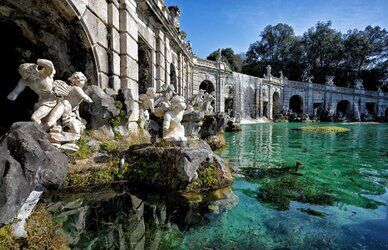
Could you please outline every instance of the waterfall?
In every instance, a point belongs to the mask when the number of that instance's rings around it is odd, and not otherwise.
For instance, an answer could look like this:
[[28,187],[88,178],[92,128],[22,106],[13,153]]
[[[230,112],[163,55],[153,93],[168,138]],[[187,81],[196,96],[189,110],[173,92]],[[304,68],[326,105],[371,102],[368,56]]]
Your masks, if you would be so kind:
[[242,119],[251,119],[255,117],[256,110],[255,109],[255,99],[256,101],[255,90],[256,82],[258,79],[249,76],[234,72],[233,74],[234,96],[234,114],[235,116],[239,115]]
[[357,121],[361,121],[360,110],[359,106],[357,102],[355,102],[354,105],[354,119]]

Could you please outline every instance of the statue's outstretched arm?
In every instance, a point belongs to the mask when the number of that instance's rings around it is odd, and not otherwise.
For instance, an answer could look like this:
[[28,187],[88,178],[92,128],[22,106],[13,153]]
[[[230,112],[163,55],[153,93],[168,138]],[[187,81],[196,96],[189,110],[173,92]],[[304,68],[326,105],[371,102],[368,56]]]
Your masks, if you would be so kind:
[[93,100],[79,87],[75,87],[78,95],[80,97],[85,101],[88,103],[93,103]]
[[15,88],[7,97],[8,99],[12,101],[16,100],[19,94],[25,89],[27,85],[22,78],[18,83],[18,84]]

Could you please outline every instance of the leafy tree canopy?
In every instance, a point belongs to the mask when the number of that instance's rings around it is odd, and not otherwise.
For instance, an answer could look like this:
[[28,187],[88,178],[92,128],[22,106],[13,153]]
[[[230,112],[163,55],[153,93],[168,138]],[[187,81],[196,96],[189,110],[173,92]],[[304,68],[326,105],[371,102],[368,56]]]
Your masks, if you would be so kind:
[[307,76],[313,76],[316,83],[324,83],[326,75],[334,75],[336,84],[340,86],[353,86],[354,80],[360,78],[364,80],[364,86],[368,89],[376,89],[377,85],[388,84],[388,71],[387,67],[388,61],[388,32],[377,25],[376,27],[369,26],[362,30],[351,30],[344,34],[332,28],[332,22],[319,22],[313,27],[309,29],[301,36],[296,36],[292,27],[286,24],[280,23],[274,26],[270,25],[265,28],[261,34],[259,40],[251,44],[246,54],[246,58],[242,68],[242,72],[248,74],[258,76],[263,76],[267,64],[271,65],[275,76],[282,70],[285,76],[292,80],[305,80]]
[[[241,72],[241,68],[243,63],[243,59],[242,59],[241,55],[235,54],[232,48],[225,48],[225,49],[221,49],[221,53],[222,57],[221,60],[227,64],[231,69],[232,70],[236,72]],[[217,57],[219,53],[218,50],[213,52],[207,57],[208,60],[215,61],[217,60]]]

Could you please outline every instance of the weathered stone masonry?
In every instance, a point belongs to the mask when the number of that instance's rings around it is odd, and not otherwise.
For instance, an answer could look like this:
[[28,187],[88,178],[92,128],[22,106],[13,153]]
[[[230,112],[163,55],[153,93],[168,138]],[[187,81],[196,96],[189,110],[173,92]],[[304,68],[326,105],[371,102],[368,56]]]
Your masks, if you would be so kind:
[[[2,73],[8,77],[1,89],[1,99],[16,85],[18,79],[17,66],[25,62],[34,62],[38,58],[46,58],[53,61],[57,71],[56,79],[65,79],[74,71],[84,71],[91,84],[98,85],[109,93],[117,93],[120,89],[129,88],[134,99],[148,87],[153,87],[157,92],[164,83],[173,83],[177,92],[186,98],[190,98],[202,88],[208,91],[214,90],[216,99],[214,111],[238,113],[251,117],[266,117],[273,118],[274,113],[283,108],[289,108],[291,98],[299,99],[301,112],[311,114],[317,105],[335,108],[339,102],[345,100],[352,107],[359,105],[361,110],[368,108],[380,113],[386,110],[388,101],[384,93],[353,89],[290,81],[284,78],[278,78],[271,75],[261,78],[254,77],[232,72],[224,63],[205,60],[198,58],[192,54],[190,44],[185,41],[185,34],[179,26],[179,9],[166,7],[163,0],[34,0],[26,2],[22,0],[4,0],[0,5],[0,25],[15,30],[15,34],[9,34],[14,41],[9,43],[9,50],[15,51],[7,54],[5,60],[10,70],[2,68]],[[137,102],[128,122],[130,128],[136,129],[139,115]],[[29,116],[25,113],[8,120],[13,122]],[[23,102],[33,104],[33,96],[25,96]],[[7,111],[9,103],[1,103]]]

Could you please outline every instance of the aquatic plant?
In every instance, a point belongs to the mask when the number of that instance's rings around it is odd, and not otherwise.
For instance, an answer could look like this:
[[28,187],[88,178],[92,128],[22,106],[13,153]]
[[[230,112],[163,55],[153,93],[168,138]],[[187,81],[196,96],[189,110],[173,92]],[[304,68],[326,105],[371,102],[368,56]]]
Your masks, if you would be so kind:
[[295,130],[297,130],[307,132],[346,132],[351,130],[348,128],[337,126],[302,126],[304,127],[295,128]]

